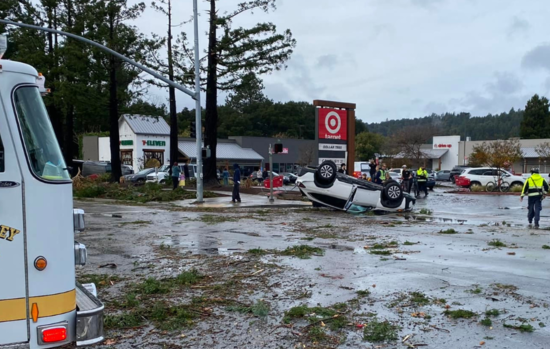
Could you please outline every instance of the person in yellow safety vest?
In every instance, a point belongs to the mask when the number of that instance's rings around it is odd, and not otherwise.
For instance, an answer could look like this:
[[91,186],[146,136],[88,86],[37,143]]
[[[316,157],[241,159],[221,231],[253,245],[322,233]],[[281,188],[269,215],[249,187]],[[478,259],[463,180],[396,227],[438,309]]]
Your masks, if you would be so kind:
[[528,217],[529,227],[530,227],[534,218],[535,228],[539,228],[540,214],[542,207],[541,203],[544,198],[545,194],[549,192],[549,186],[544,178],[540,176],[538,167],[531,169],[531,175],[525,182],[521,195],[520,202],[523,201],[523,198],[526,194],[528,197]]
[[427,183],[428,177],[428,172],[421,166],[420,166],[416,173],[417,175],[418,191],[424,191],[426,198],[428,195]]

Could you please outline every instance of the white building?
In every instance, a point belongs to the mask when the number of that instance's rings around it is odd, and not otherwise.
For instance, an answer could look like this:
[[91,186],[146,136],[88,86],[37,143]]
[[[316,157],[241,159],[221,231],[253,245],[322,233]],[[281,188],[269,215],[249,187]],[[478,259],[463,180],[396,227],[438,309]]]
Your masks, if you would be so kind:
[[[169,153],[170,155],[170,127],[163,118],[157,118],[145,116],[133,115],[124,115],[119,120],[120,147],[122,163],[133,167],[134,172],[138,172],[149,159],[157,159],[161,165],[170,164]],[[98,156],[100,161],[110,161],[111,157],[110,152],[110,144],[109,137],[98,137]]]

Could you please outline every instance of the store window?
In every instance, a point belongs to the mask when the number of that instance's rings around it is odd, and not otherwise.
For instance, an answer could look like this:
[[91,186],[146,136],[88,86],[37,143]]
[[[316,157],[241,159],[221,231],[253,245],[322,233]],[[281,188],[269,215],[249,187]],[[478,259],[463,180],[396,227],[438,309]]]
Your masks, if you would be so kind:
[[158,160],[160,164],[160,165],[164,164],[164,150],[158,151],[160,150],[144,150],[144,163],[147,164],[149,160],[154,159]]
[[279,172],[279,165],[280,164],[276,163],[274,164],[273,165],[273,171],[277,173]]
[[287,164],[286,167],[286,172],[293,172],[293,164]]
[[[122,150],[121,153],[121,158],[122,164],[126,165],[133,166],[133,151],[131,150]],[[162,165],[162,162],[161,163]]]

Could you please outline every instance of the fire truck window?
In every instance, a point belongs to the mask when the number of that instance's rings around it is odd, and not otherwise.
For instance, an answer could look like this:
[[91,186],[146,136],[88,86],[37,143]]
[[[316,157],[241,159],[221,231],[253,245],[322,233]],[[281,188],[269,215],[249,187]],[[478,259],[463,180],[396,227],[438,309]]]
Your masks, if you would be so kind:
[[17,89],[14,94],[14,103],[22,134],[28,161],[31,169],[35,175],[44,179],[52,181],[68,181],[70,178],[60,149],[39,90],[33,86],[25,86]]
[[0,138],[0,172],[4,172],[5,170],[4,150],[3,143],[1,137]]

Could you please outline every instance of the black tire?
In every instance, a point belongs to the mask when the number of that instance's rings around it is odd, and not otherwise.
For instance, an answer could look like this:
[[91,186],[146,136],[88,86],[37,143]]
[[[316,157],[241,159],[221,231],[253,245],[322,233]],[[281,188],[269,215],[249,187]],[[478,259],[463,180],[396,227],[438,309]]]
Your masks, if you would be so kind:
[[337,169],[336,165],[333,161],[327,160],[322,163],[316,170],[314,176],[314,180],[316,185],[324,188],[331,187],[335,180],[337,175]]
[[160,184],[165,184],[166,182],[166,180],[164,179],[160,181]]
[[393,180],[391,180],[384,184],[384,194],[390,201],[399,200],[403,197],[403,191],[400,186],[399,183]]
[[404,198],[403,191],[399,183],[393,180],[390,180],[384,184],[384,187],[381,194],[381,202],[384,207],[389,208],[397,208],[401,205]]
[[429,189],[429,190],[433,191],[434,190],[434,186],[430,186]]
[[455,184],[455,180],[454,176],[451,176],[449,180],[454,184]]

